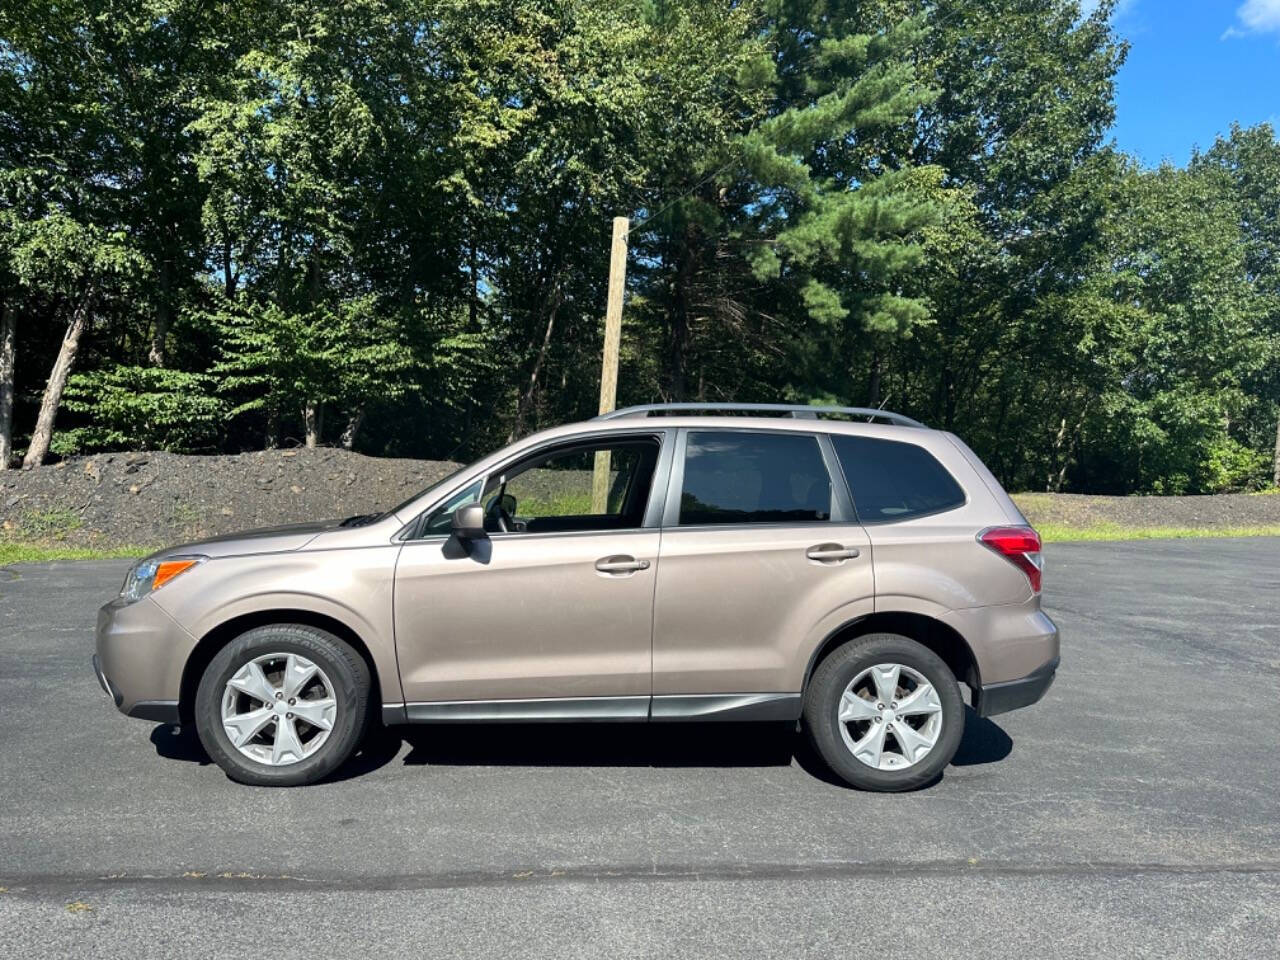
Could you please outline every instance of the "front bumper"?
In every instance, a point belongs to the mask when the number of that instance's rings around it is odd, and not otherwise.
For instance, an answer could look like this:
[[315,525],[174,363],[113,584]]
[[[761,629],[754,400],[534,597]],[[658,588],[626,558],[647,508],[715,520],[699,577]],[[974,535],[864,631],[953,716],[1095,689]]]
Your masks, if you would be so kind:
[[984,685],[977,691],[975,710],[980,717],[988,717],[1005,713],[1034,704],[1042,698],[1054,681],[1060,658],[1056,656],[1027,676],[1014,680]]
[[130,605],[117,600],[102,606],[98,615],[96,634],[96,652],[92,659],[94,672],[102,689],[120,711],[129,716],[154,722],[175,724],[179,722],[179,697],[183,664],[195,641],[149,598]]

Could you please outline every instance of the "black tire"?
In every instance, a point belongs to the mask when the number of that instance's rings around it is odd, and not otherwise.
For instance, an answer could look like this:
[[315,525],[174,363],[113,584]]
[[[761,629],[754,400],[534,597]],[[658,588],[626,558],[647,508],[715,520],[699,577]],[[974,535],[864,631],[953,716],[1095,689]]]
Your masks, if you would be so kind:
[[[260,786],[296,786],[312,783],[331,773],[354,753],[369,727],[372,708],[370,701],[371,681],[368,664],[350,645],[326,631],[306,625],[282,624],[251,628],[217,653],[204,671],[197,692],[194,715],[199,738],[210,757],[236,782]],[[278,766],[260,762],[244,755],[233,745],[224,728],[221,715],[222,697],[227,683],[248,661],[273,653],[302,655],[318,666],[330,680],[337,713],[327,739],[311,755],[299,761]]]
[[[935,781],[953,758],[960,744],[965,720],[964,703],[955,676],[938,656],[920,643],[901,635],[878,633],[857,637],[838,648],[823,660],[812,676],[805,693],[803,713],[804,727],[816,751],[835,775],[851,786],[868,791],[897,792],[915,789]],[[917,671],[934,687],[941,705],[941,730],[933,747],[923,758],[899,770],[877,769],[855,757],[841,733],[838,715],[843,693],[859,674],[871,667],[883,663],[899,664]],[[853,731],[871,729],[850,724]],[[900,751],[895,740],[890,740],[892,747]]]

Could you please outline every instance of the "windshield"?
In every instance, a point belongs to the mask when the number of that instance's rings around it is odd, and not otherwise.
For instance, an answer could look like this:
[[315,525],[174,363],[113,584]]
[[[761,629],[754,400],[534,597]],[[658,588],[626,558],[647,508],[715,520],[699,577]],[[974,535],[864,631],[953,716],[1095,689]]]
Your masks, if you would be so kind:
[[[471,465],[463,464],[436,482],[420,490],[381,516],[385,517],[395,513],[398,517],[413,503],[433,490],[448,483]],[[413,518],[400,516],[400,519],[408,520]]]

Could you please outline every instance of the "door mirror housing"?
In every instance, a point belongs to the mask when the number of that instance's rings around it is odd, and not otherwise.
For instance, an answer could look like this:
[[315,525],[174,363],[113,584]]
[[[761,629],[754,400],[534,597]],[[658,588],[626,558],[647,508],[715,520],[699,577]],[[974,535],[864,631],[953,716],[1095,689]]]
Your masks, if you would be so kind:
[[451,519],[451,529],[453,536],[462,541],[487,539],[487,535],[484,523],[485,517],[483,507],[478,503],[471,503],[455,509]]

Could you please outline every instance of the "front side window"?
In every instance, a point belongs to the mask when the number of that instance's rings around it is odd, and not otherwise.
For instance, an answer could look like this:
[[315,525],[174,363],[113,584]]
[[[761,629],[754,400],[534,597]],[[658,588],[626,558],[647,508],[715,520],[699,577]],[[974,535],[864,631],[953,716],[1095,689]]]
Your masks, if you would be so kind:
[[423,535],[427,536],[446,535],[450,533],[453,513],[461,507],[479,500],[482,489],[483,480],[477,480],[451,497],[429,514],[424,524]]
[[859,521],[866,523],[900,521],[953,509],[966,503],[964,491],[942,465],[925,449],[915,444],[868,437],[832,435],[833,444],[850,489]]
[[488,479],[483,495],[486,511],[486,527],[494,533],[529,533],[633,529],[642,527],[660,443],[652,437],[616,439],[554,450],[528,459]]
[[680,525],[798,523],[830,520],[832,506],[832,485],[817,439],[809,434],[757,433],[734,431],[695,431],[688,434],[683,474],[679,519]]

